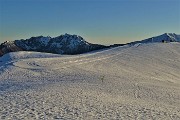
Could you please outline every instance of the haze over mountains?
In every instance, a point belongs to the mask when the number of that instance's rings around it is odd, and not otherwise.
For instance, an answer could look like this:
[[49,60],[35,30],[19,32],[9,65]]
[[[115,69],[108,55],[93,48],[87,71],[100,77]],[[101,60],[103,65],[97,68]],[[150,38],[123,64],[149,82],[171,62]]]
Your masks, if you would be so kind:
[[[45,36],[32,37],[29,39],[24,40],[24,39],[12,41],[9,41],[5,42],[0,45],[0,56],[10,52],[21,51],[32,51],[43,52],[61,54],[68,54],[70,55],[75,54],[79,54],[88,52],[105,48],[114,47],[125,45],[126,44],[116,44],[108,46],[96,44],[93,44],[86,41],[80,36],[76,35],[64,34],[66,35],[61,35],[57,37],[53,38],[49,37],[51,36],[43,37]],[[127,45],[133,45],[139,43],[143,43],[162,42],[180,42],[180,35],[178,35],[174,33],[166,33],[164,34],[150,38],[140,41],[130,42],[132,43],[127,43]]]

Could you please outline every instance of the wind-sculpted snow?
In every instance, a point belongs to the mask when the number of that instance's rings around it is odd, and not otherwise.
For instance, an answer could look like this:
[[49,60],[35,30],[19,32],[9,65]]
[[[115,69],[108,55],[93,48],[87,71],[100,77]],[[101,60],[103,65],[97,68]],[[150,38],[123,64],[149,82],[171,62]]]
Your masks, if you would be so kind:
[[129,47],[130,46],[123,46],[80,55],[58,55],[42,53],[28,52],[17,52],[8,54],[0,58],[0,119],[38,119],[45,119],[49,120],[58,119],[62,120],[81,119],[87,120],[108,119],[158,119],[167,120],[172,119],[176,120],[180,119],[180,43],[173,42],[175,43],[164,43],[140,44]]

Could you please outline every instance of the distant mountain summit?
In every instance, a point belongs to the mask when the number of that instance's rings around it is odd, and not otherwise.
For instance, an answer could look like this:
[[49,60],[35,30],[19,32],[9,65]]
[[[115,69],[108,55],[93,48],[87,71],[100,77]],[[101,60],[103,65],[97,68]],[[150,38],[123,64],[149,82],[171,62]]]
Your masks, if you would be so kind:
[[29,39],[23,40],[25,39],[17,40],[10,42],[9,41],[5,42],[0,45],[0,56],[1,56],[9,52],[22,51],[32,51],[43,52],[61,54],[79,54],[87,52],[104,48],[108,47],[107,46],[96,44],[89,43],[86,41],[80,36],[76,35],[65,34],[57,37],[52,38],[48,36],[49,37],[40,36],[36,37],[32,37]]
[[141,41],[137,41],[125,44],[116,44],[108,46],[107,46],[96,44],[89,43],[82,38],[81,36],[75,35],[66,34],[58,36],[58,37],[51,38],[50,36],[44,37],[45,36],[32,37],[29,39],[24,39],[12,41],[7,41],[1,44],[0,47],[0,56],[10,52],[21,51],[32,51],[43,52],[59,54],[69,54],[67,55],[79,54],[92,51],[95,50],[103,49],[104,48],[115,47],[125,45],[130,45],[130,46],[134,45],[138,43],[146,43],[165,42],[180,42],[180,35],[178,35],[174,33],[164,33],[164,34],[146,39]]
[[139,43],[148,43],[163,42],[180,42],[180,35],[178,35],[174,33],[164,33],[164,34],[157,36],[146,39],[139,41],[137,41],[129,43],[127,44],[132,44],[133,45]]

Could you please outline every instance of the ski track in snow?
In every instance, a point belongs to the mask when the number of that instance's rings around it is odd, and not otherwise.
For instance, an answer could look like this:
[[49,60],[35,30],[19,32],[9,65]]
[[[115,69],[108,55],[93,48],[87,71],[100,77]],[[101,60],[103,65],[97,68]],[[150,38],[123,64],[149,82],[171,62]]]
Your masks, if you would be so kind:
[[[114,48],[92,53],[80,55],[45,57],[48,54],[40,53],[33,53],[20,52],[14,53],[9,57],[19,56],[19,60],[18,58],[7,61],[1,60],[0,65],[0,119],[36,119],[38,120],[43,119],[52,120],[57,119],[61,120],[82,119],[88,120],[103,119],[133,119],[158,119],[167,120],[171,119],[176,120],[180,120],[180,46],[179,48],[180,43],[169,43],[165,44],[159,43],[154,44],[142,44],[129,47],[127,46]],[[44,58],[38,57],[30,57],[30,55],[35,56],[44,56]],[[27,58],[22,56],[26,54]]]

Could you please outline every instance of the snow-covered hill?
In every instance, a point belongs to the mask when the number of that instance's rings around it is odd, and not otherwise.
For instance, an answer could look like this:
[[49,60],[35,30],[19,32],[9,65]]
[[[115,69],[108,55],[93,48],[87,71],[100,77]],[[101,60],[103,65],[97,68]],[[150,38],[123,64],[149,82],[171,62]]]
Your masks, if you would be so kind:
[[61,119],[59,120],[76,119],[92,120],[101,119],[139,119],[169,119],[180,120],[180,43],[176,42],[170,43],[160,43],[140,44],[137,46],[128,46],[128,45],[85,54],[69,56],[49,54],[45,53],[27,52],[19,52],[9,53],[0,58],[0,119]]

